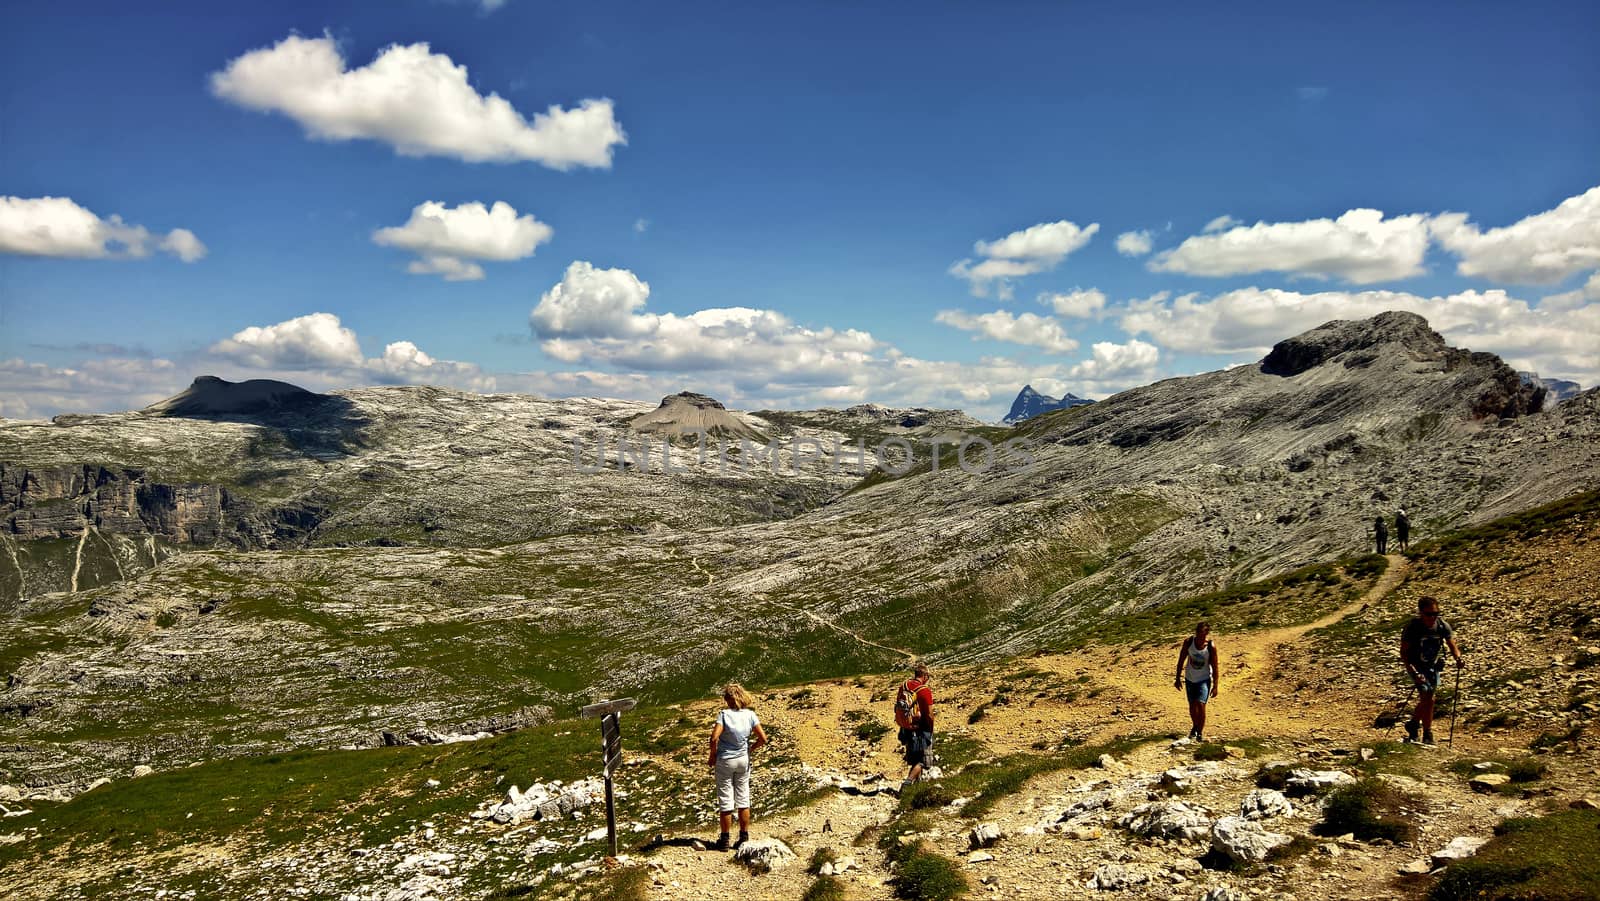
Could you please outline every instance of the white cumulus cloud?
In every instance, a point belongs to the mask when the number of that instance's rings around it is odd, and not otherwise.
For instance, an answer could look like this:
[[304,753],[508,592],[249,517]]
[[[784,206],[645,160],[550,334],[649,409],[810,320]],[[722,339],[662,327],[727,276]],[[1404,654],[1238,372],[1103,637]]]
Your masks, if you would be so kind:
[[626,269],[599,269],[584,260],[571,263],[561,282],[546,292],[530,313],[530,327],[546,353],[567,363],[608,364],[646,370],[742,370],[746,379],[806,381],[836,377],[867,360],[878,344],[866,331],[809,328],[797,324],[778,311],[741,307],[703,309],[686,315],[644,312],[650,286]]
[[1106,309],[1107,299],[1104,293],[1096,289],[1077,289],[1064,293],[1044,294],[1039,297],[1040,302],[1051,306],[1058,315],[1073,318],[1096,318]]
[[539,245],[552,239],[553,229],[530,214],[520,215],[507,203],[498,200],[490,208],[479,202],[465,203],[453,208],[436,201],[427,201],[414,208],[408,221],[402,226],[381,228],[372,233],[374,243],[408,250],[420,256],[407,267],[413,274],[438,274],[451,281],[483,279],[483,269],[470,260],[510,261],[532,256]]
[[210,76],[210,88],[215,96],[251,110],[282,113],[297,122],[313,138],[332,141],[367,139],[388,143],[404,156],[448,156],[470,162],[536,162],[562,171],[577,166],[609,168],[614,147],[627,141],[609,99],[584,99],[573,109],[554,105],[528,119],[498,94],[481,95],[469,82],[467,69],[423,43],[388,46],[368,65],[351,70],[332,37],[307,38],[294,34],[272,46],[249,51]]
[[1203,227],[1202,232],[1207,234],[1230,229],[1242,224],[1242,222],[1230,215],[1224,214],[1211,220]]
[[364,357],[357,334],[332,313],[316,312],[270,325],[248,327],[210,346],[196,362],[213,370],[220,365],[239,370],[258,370],[247,377],[283,377],[319,391],[322,387],[348,387],[365,384],[434,384],[481,391],[495,388],[494,377],[483,374],[476,364],[438,359],[422,351],[414,342],[402,340],[389,343],[380,357]]
[[1429,240],[1428,219],[1416,213],[1387,219],[1380,210],[1353,209],[1334,219],[1324,218],[1298,222],[1270,223],[1262,222],[1189,237],[1176,248],[1157,255],[1148,265],[1151,270],[1205,276],[1227,276],[1273,271],[1321,279],[1332,277],[1359,284],[1404,278],[1424,273],[1422,264]]
[[1012,233],[996,241],[977,241],[973,247],[981,260],[964,259],[952,265],[949,270],[951,274],[968,281],[974,296],[986,296],[996,286],[1001,299],[1009,299],[1012,294],[1011,279],[1053,269],[1069,254],[1085,246],[1099,229],[1098,222],[1081,228],[1067,219],[1054,222],[1038,224]]
[[1130,257],[1136,257],[1148,254],[1153,248],[1153,236],[1149,230],[1136,230],[1119,234],[1115,242],[1115,247],[1119,254]]
[[210,354],[249,366],[261,368],[307,368],[359,366],[362,360],[359,342],[354,331],[342,325],[338,317],[330,313],[316,312],[268,326],[251,326],[236,333],[230,338],[217,342],[210,347]]
[[1576,290],[1543,297],[1539,303],[1540,309],[1547,311],[1557,311],[1574,309],[1590,301],[1600,301],[1600,271],[1589,277],[1583,286]]
[[1553,209],[1526,217],[1511,225],[1484,231],[1461,213],[1447,213],[1434,217],[1430,229],[1439,244],[1460,258],[1457,269],[1462,275],[1483,277],[1495,282],[1518,284],[1550,284],[1586,270],[1600,269],[1600,185],[1566,200]]
[[956,310],[946,310],[938,313],[935,318],[937,322],[965,331],[974,333],[974,340],[985,338],[1022,345],[1039,347],[1048,351],[1059,353],[1069,352],[1077,348],[1078,342],[1068,336],[1060,323],[1053,318],[1026,312],[1014,315],[1004,310],[975,315]]
[[530,314],[530,325],[536,334],[547,339],[594,338],[614,338],[647,333],[655,327],[655,316],[635,314],[647,303],[650,287],[627,269],[599,269],[585,261],[574,261],[567,269],[561,282],[546,291]]
[[145,258],[155,251],[170,253],[184,262],[195,262],[207,254],[206,246],[189,229],[177,228],[163,236],[154,235],[145,227],[124,222],[118,214],[103,218],[66,197],[26,198],[0,195],[0,252],[22,255],[95,259]]
[[1074,365],[1068,371],[1071,378],[1098,381],[1121,378],[1140,377],[1147,378],[1154,370],[1160,359],[1158,347],[1135,338],[1125,343],[1097,342],[1092,345],[1090,358]]

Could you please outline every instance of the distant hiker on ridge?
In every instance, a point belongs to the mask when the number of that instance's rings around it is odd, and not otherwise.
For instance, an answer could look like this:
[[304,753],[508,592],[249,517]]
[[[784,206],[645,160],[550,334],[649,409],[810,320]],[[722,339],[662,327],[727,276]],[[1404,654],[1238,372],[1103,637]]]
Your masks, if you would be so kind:
[[1208,622],[1202,621],[1197,624],[1194,634],[1183,641],[1177,664],[1174,686],[1186,691],[1192,725],[1188,738],[1203,743],[1206,721],[1206,704],[1217,695],[1220,670],[1218,653],[1213,642],[1209,640],[1210,627]]
[[916,663],[913,669],[913,677],[902,684],[897,691],[894,709],[899,741],[904,747],[904,758],[909,768],[901,788],[920,781],[933,742],[934,716],[932,711],[933,697],[930,686],[931,676],[926,664]]
[[1410,523],[1404,509],[1400,507],[1395,514],[1395,528],[1399,550],[1403,552],[1408,551]]
[[[738,841],[732,846],[738,848],[749,839],[750,815],[750,752],[767,744],[767,738],[753,709],[749,693],[739,683],[729,683],[722,694],[727,708],[720,712],[711,734],[708,764],[715,773],[719,811],[720,835],[715,846],[716,850],[728,850],[732,816],[737,811],[740,829]],[[748,742],[752,733],[756,739],[753,745]]]
[[1387,544],[1387,530],[1384,517],[1380,514],[1375,517],[1373,526],[1376,546],[1376,553],[1381,555],[1386,554]]
[[1460,651],[1453,637],[1453,628],[1441,618],[1439,601],[1429,595],[1418,599],[1418,615],[1405,626],[1401,638],[1401,654],[1402,660],[1418,691],[1419,698],[1411,719],[1404,723],[1408,741],[1417,742],[1419,725],[1422,731],[1422,743],[1430,745],[1434,743],[1432,727],[1436,694],[1444,667],[1443,650],[1447,647],[1458,668],[1463,665]]

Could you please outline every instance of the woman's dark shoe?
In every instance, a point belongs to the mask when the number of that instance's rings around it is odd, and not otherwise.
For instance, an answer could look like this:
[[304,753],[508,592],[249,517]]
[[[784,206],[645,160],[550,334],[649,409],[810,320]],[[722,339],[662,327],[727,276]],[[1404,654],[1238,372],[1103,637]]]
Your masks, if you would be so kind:
[[728,851],[730,846],[729,839],[729,833],[725,832],[721,832],[718,839],[712,848],[717,851]]
[[738,837],[737,841],[733,844],[733,848],[737,850],[739,848],[749,841],[749,832],[741,830]]

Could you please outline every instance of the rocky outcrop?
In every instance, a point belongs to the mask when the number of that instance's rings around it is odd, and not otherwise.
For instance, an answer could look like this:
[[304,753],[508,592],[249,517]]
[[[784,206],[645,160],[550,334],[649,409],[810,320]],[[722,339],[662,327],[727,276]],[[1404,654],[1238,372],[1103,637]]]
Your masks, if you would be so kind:
[[1165,802],[1153,802],[1138,806],[1118,820],[1118,825],[1137,835],[1148,837],[1157,837],[1199,839],[1207,835],[1211,824],[1210,818],[1203,808],[1178,801]]
[[1339,361],[1347,368],[1363,368],[1376,360],[1379,346],[1395,346],[1417,361],[1441,360],[1448,348],[1441,336],[1430,328],[1422,316],[1392,310],[1362,321],[1335,320],[1304,333],[1278,342],[1260,364],[1261,372],[1286,377],[1297,375],[1330,362]]
[[1211,825],[1210,836],[1213,849],[1240,863],[1262,863],[1277,848],[1290,842],[1292,837],[1285,834],[1268,831],[1256,822],[1237,816],[1221,817]]
[[781,840],[774,838],[745,841],[734,853],[734,859],[748,867],[755,873],[765,873],[788,866],[796,861],[797,855]]
[[1553,378],[1543,378],[1537,372],[1520,371],[1518,375],[1525,384],[1545,389],[1545,407],[1571,399],[1581,393],[1583,389],[1579,383],[1573,381]]
[[694,435],[702,431],[708,438],[735,439],[747,439],[753,441],[766,441],[760,432],[740,416],[728,411],[721,402],[706,395],[686,391],[664,397],[657,409],[632,419],[628,427],[635,432],[662,434],[668,436]]
[[78,537],[88,525],[107,533],[130,535],[154,535],[189,544],[208,545],[216,542],[230,529],[229,518],[241,508],[225,489],[215,485],[194,484],[174,485],[151,481],[142,470],[87,465],[79,466],[31,467],[0,461],[0,528],[23,540]]
[[1460,384],[1461,395],[1471,416],[1511,418],[1538,411],[1543,403],[1545,387],[1524,381],[1518,374],[1494,355],[1450,348],[1439,334],[1431,329],[1423,317],[1407,312],[1391,311],[1360,321],[1335,320],[1303,334],[1279,342],[1261,362],[1261,373],[1291,378],[1321,366],[1337,363],[1348,369],[1365,369],[1383,360],[1385,356],[1401,355],[1417,364],[1442,366],[1444,372],[1465,370],[1476,376],[1477,384]]

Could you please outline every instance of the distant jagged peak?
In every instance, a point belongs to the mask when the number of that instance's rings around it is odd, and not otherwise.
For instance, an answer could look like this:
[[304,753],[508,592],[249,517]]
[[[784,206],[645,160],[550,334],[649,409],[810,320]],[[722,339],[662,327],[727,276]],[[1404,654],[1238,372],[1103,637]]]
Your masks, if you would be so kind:
[[1543,387],[1546,391],[1546,404],[1563,402],[1582,393],[1583,389],[1580,384],[1574,381],[1555,378],[1543,378],[1537,372],[1527,371],[1518,372],[1524,384]]
[[1387,311],[1363,320],[1333,320],[1296,336],[1278,342],[1261,363],[1261,371],[1271,375],[1294,376],[1348,352],[1372,349],[1381,345],[1398,345],[1420,360],[1441,358],[1450,349],[1441,335],[1433,330],[1423,316],[1405,311]]
[[328,399],[327,395],[318,394],[289,383],[270,379],[252,379],[239,382],[231,382],[215,376],[203,375],[195,378],[192,384],[182,392],[142,409],[145,414],[168,416],[218,416],[256,414],[291,407],[301,407]]
[[1079,397],[1069,392],[1058,398],[1040,393],[1028,383],[1019,392],[1006,416],[1001,421],[1006,424],[1015,424],[1051,411],[1093,403],[1091,399]]

